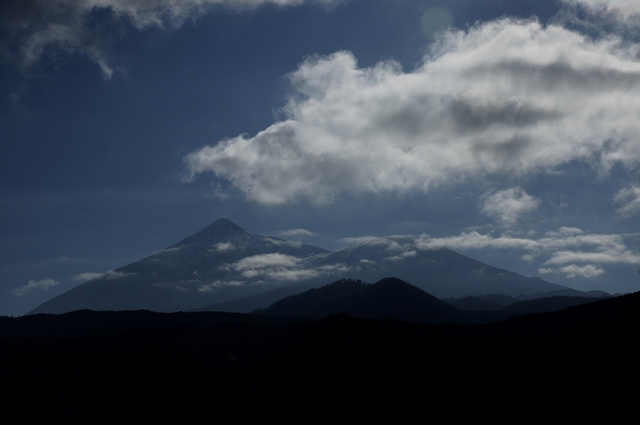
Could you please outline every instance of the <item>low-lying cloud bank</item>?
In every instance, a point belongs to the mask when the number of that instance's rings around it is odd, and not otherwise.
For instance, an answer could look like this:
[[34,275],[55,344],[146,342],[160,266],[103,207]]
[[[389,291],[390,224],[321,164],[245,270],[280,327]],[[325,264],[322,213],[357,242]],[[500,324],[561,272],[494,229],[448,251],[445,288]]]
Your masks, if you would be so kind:
[[[98,64],[107,78],[111,77],[114,71],[109,53],[108,46],[116,31],[100,32],[100,26],[108,27],[125,21],[141,31],[151,27],[180,26],[186,21],[196,19],[205,13],[217,7],[241,11],[269,4],[281,6],[293,6],[305,3],[316,3],[329,5],[338,3],[342,0],[72,0],[31,0],[27,2],[20,0],[11,0],[3,7],[4,18],[0,19],[1,26],[10,36],[13,42],[11,45],[17,60],[26,68],[39,61],[46,52],[79,53],[88,57]],[[104,19],[96,25],[96,19]]]
[[345,50],[325,57],[309,57],[290,77],[294,92],[284,109],[286,118],[252,137],[242,135],[190,153],[185,160],[191,178],[207,171],[229,181],[251,200],[266,204],[279,204],[304,198],[318,203],[331,202],[337,193],[429,191],[432,187],[490,175],[522,176],[548,171],[573,161],[585,162],[604,174],[616,163],[634,169],[640,162],[640,120],[640,63],[636,57],[640,47],[613,36],[596,40],[556,25],[545,26],[534,20],[504,19],[474,26],[467,31],[453,31],[443,35],[416,70],[404,73],[395,61],[381,62],[371,68],[359,68],[355,57]]
[[416,245],[421,249],[436,249],[445,247],[455,250],[481,250],[488,249],[518,251],[523,252],[522,259],[526,261],[535,261],[540,264],[538,271],[542,273],[562,273],[570,277],[580,276],[585,277],[594,277],[605,272],[601,265],[606,264],[623,264],[636,265],[640,264],[640,252],[635,251],[628,246],[621,235],[609,234],[591,234],[574,227],[562,227],[556,231],[548,232],[539,238],[504,234],[496,237],[490,234],[481,234],[477,232],[466,232],[456,236],[440,238],[433,238],[425,234],[416,240]]

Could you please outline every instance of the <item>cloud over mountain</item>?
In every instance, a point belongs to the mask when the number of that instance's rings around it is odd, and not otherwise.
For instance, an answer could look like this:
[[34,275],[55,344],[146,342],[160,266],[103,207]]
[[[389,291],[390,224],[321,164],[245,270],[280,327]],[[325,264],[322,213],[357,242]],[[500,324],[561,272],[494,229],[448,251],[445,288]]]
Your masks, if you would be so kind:
[[591,234],[577,228],[562,227],[556,231],[547,232],[540,238],[504,234],[496,237],[490,234],[481,234],[477,232],[466,232],[456,236],[434,238],[424,234],[416,240],[416,246],[422,249],[436,249],[444,247],[456,250],[481,250],[485,249],[498,250],[522,251],[527,259],[537,259],[541,265],[538,271],[542,273],[556,272],[566,274],[568,278],[578,275],[585,277],[594,277],[605,272],[599,265],[604,264],[625,264],[636,265],[640,264],[640,252],[627,245],[623,236],[610,234]]
[[467,31],[451,31],[438,40],[416,70],[404,73],[395,61],[381,62],[370,68],[358,68],[355,56],[345,51],[307,58],[289,77],[295,91],[284,108],[285,118],[252,137],[241,135],[195,151],[184,159],[191,177],[207,171],[229,181],[250,199],[265,204],[279,204],[303,198],[319,203],[331,202],[337,193],[428,191],[435,186],[490,175],[521,176],[548,171],[574,161],[590,164],[604,175],[615,163],[634,169],[640,161],[640,146],[635,142],[640,134],[640,122],[636,119],[640,109],[640,64],[634,53],[640,48],[613,36],[598,41],[556,25],[544,26],[534,20],[504,19],[474,26]]

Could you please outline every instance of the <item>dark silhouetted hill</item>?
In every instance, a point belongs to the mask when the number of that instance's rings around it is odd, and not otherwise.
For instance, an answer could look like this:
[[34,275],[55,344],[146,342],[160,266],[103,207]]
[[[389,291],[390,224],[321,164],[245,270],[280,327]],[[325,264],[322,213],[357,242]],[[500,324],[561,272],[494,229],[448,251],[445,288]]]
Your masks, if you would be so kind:
[[355,280],[341,280],[328,285],[285,298],[275,303],[267,309],[256,311],[255,314],[286,316],[307,316],[324,317],[332,314],[343,313],[358,318],[394,319],[414,323],[461,323],[470,321],[468,316],[455,308],[414,286],[397,278],[385,278],[371,285]]

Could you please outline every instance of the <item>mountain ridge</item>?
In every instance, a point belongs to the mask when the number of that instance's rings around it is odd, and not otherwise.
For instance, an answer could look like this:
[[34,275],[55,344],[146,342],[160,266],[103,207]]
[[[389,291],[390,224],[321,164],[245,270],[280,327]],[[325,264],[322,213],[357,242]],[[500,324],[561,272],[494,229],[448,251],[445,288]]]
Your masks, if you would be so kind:
[[253,297],[258,304],[247,303],[244,312],[269,305],[260,304],[261,294],[293,285],[302,289],[324,285],[328,281],[349,278],[375,282],[385,277],[394,276],[437,297],[503,293],[510,296],[527,295],[568,289],[538,278],[527,278],[510,271],[493,267],[445,248],[437,249],[421,249],[413,239],[405,237],[378,238],[330,252],[319,247],[273,237],[253,234],[227,219],[221,218],[205,228],[150,256],[111,271],[78,286],[42,304],[26,314],[47,313],[62,313],[80,309],[103,310],[132,310],[145,309],[164,312],[204,309],[212,305],[222,305]]
[[427,293],[413,285],[396,278],[384,278],[373,284],[367,284],[359,280],[343,279],[321,287],[312,289],[299,294],[287,297],[266,308],[252,313],[267,316],[307,316],[324,317],[334,314],[342,313],[356,318],[371,319],[394,319],[412,323],[432,324],[441,323],[462,323],[470,320],[467,314]]

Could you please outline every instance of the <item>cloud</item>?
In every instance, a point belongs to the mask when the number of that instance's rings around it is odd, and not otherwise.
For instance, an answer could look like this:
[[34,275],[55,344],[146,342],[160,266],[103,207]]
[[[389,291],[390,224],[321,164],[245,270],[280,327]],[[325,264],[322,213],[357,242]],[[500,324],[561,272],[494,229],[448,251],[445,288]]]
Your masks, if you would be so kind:
[[284,108],[285,118],[252,137],[241,135],[198,150],[184,158],[190,178],[207,171],[230,182],[250,199],[265,204],[280,204],[301,199],[328,204],[340,193],[428,192],[431,188],[485,176],[523,176],[552,170],[576,160],[591,165],[603,175],[616,163],[633,169],[640,161],[640,120],[640,63],[633,54],[638,47],[613,36],[598,41],[556,25],[545,27],[535,20],[504,19],[477,25],[467,31],[451,31],[440,37],[417,70],[405,72],[393,61],[381,62],[371,68],[359,68],[352,53],[341,51],[325,57],[315,56],[307,59],[289,76],[294,92]]
[[306,267],[305,263],[305,259],[298,258],[293,256],[277,253],[263,254],[247,257],[240,260],[230,266],[236,271],[240,272],[243,278],[252,279],[271,279],[277,281],[297,281],[316,277],[324,275],[328,275],[345,272],[350,269],[346,266],[340,263],[315,267]]
[[45,279],[39,280],[38,281],[30,280],[26,285],[16,288],[12,291],[13,295],[20,297],[25,295],[30,292],[34,290],[48,290],[52,287],[61,284],[57,281],[49,278]]
[[567,278],[573,278],[577,276],[581,276],[585,278],[590,278],[595,277],[605,272],[602,268],[592,265],[580,266],[572,264],[567,266],[562,267],[556,270],[547,268],[540,268],[539,272],[543,274],[557,272],[565,273]]
[[219,280],[214,282],[200,286],[198,289],[199,292],[212,292],[216,289],[222,287],[237,286],[241,286],[245,284],[245,282],[232,280],[233,281],[219,281]]
[[262,254],[243,258],[234,264],[233,266],[236,270],[241,271],[270,268],[279,267],[293,267],[298,265],[302,260],[293,256],[277,253],[273,253],[269,254]]
[[302,248],[302,243],[298,241],[281,240],[277,239],[269,238],[265,238],[265,241],[277,246],[287,246],[295,249],[299,249]]
[[86,281],[99,278],[105,275],[103,274],[105,273],[90,272],[86,272],[88,273],[83,273],[79,274],[74,277],[74,280],[79,280]]
[[[523,258],[530,262],[537,258],[542,267],[538,270],[542,273],[560,272],[565,273],[570,277],[578,276],[593,277],[605,272],[599,265],[604,264],[640,264],[640,252],[634,251],[627,246],[622,236],[613,234],[588,234],[577,228],[562,227],[556,231],[546,233],[541,238],[523,237],[516,237],[508,235],[502,235],[495,237],[489,234],[482,235],[477,232],[463,233],[457,236],[441,238],[432,238],[425,234],[421,235],[416,241],[416,246],[420,249],[436,249],[445,247],[456,250],[485,250],[490,249],[515,251],[520,250],[525,251]],[[575,265],[581,263],[586,265],[580,266]]]
[[381,238],[374,236],[363,236],[361,237],[349,237],[341,238],[338,242],[343,244],[350,245],[358,244],[368,242],[381,240]]
[[218,252],[227,252],[235,249],[235,246],[230,242],[225,242],[223,243],[218,243],[214,245],[214,249]]
[[194,20],[216,7],[239,10],[251,9],[268,4],[283,6],[292,6],[304,3],[319,3],[329,5],[338,3],[342,0],[28,0],[9,0],[3,9],[3,17],[0,21],[3,30],[7,32],[12,42],[10,49],[25,68],[29,68],[47,53],[79,53],[88,57],[100,66],[106,78],[110,78],[114,71],[108,51],[108,47],[114,35],[119,32],[118,26],[126,22],[141,31],[151,27],[180,26],[187,20]]
[[126,276],[134,275],[134,273],[126,273],[110,270],[105,273],[88,272],[79,274],[74,277],[74,280],[85,280],[85,281],[94,279],[103,278],[104,277],[108,279],[115,279],[120,278]]
[[561,0],[563,6],[554,18],[555,21],[598,37],[607,37],[611,34],[618,34],[636,41],[640,40],[640,3],[634,0]]
[[640,213],[640,186],[633,185],[629,187],[621,190],[615,195],[614,200],[617,203],[622,205],[617,211],[621,216],[625,217],[629,217],[636,214]]
[[270,254],[262,254],[244,258],[233,264],[232,267],[237,271],[239,271],[244,278],[267,278],[277,280],[282,280],[295,281],[313,277],[319,275],[318,271],[301,267],[302,259],[284,254],[274,253]]
[[282,231],[278,232],[278,234],[284,237],[317,237],[318,235],[307,230],[306,229],[298,228],[299,229],[294,229]]
[[492,190],[487,192],[481,196],[479,206],[482,213],[488,216],[496,218],[504,224],[508,226],[513,225],[521,214],[531,211],[537,208],[539,204],[539,200],[529,195],[521,187],[515,187],[508,189],[496,192]]
[[602,15],[615,17],[619,19],[628,19],[640,17],[640,4],[635,0],[561,0],[562,3],[573,6],[582,6],[590,13],[596,15]]

